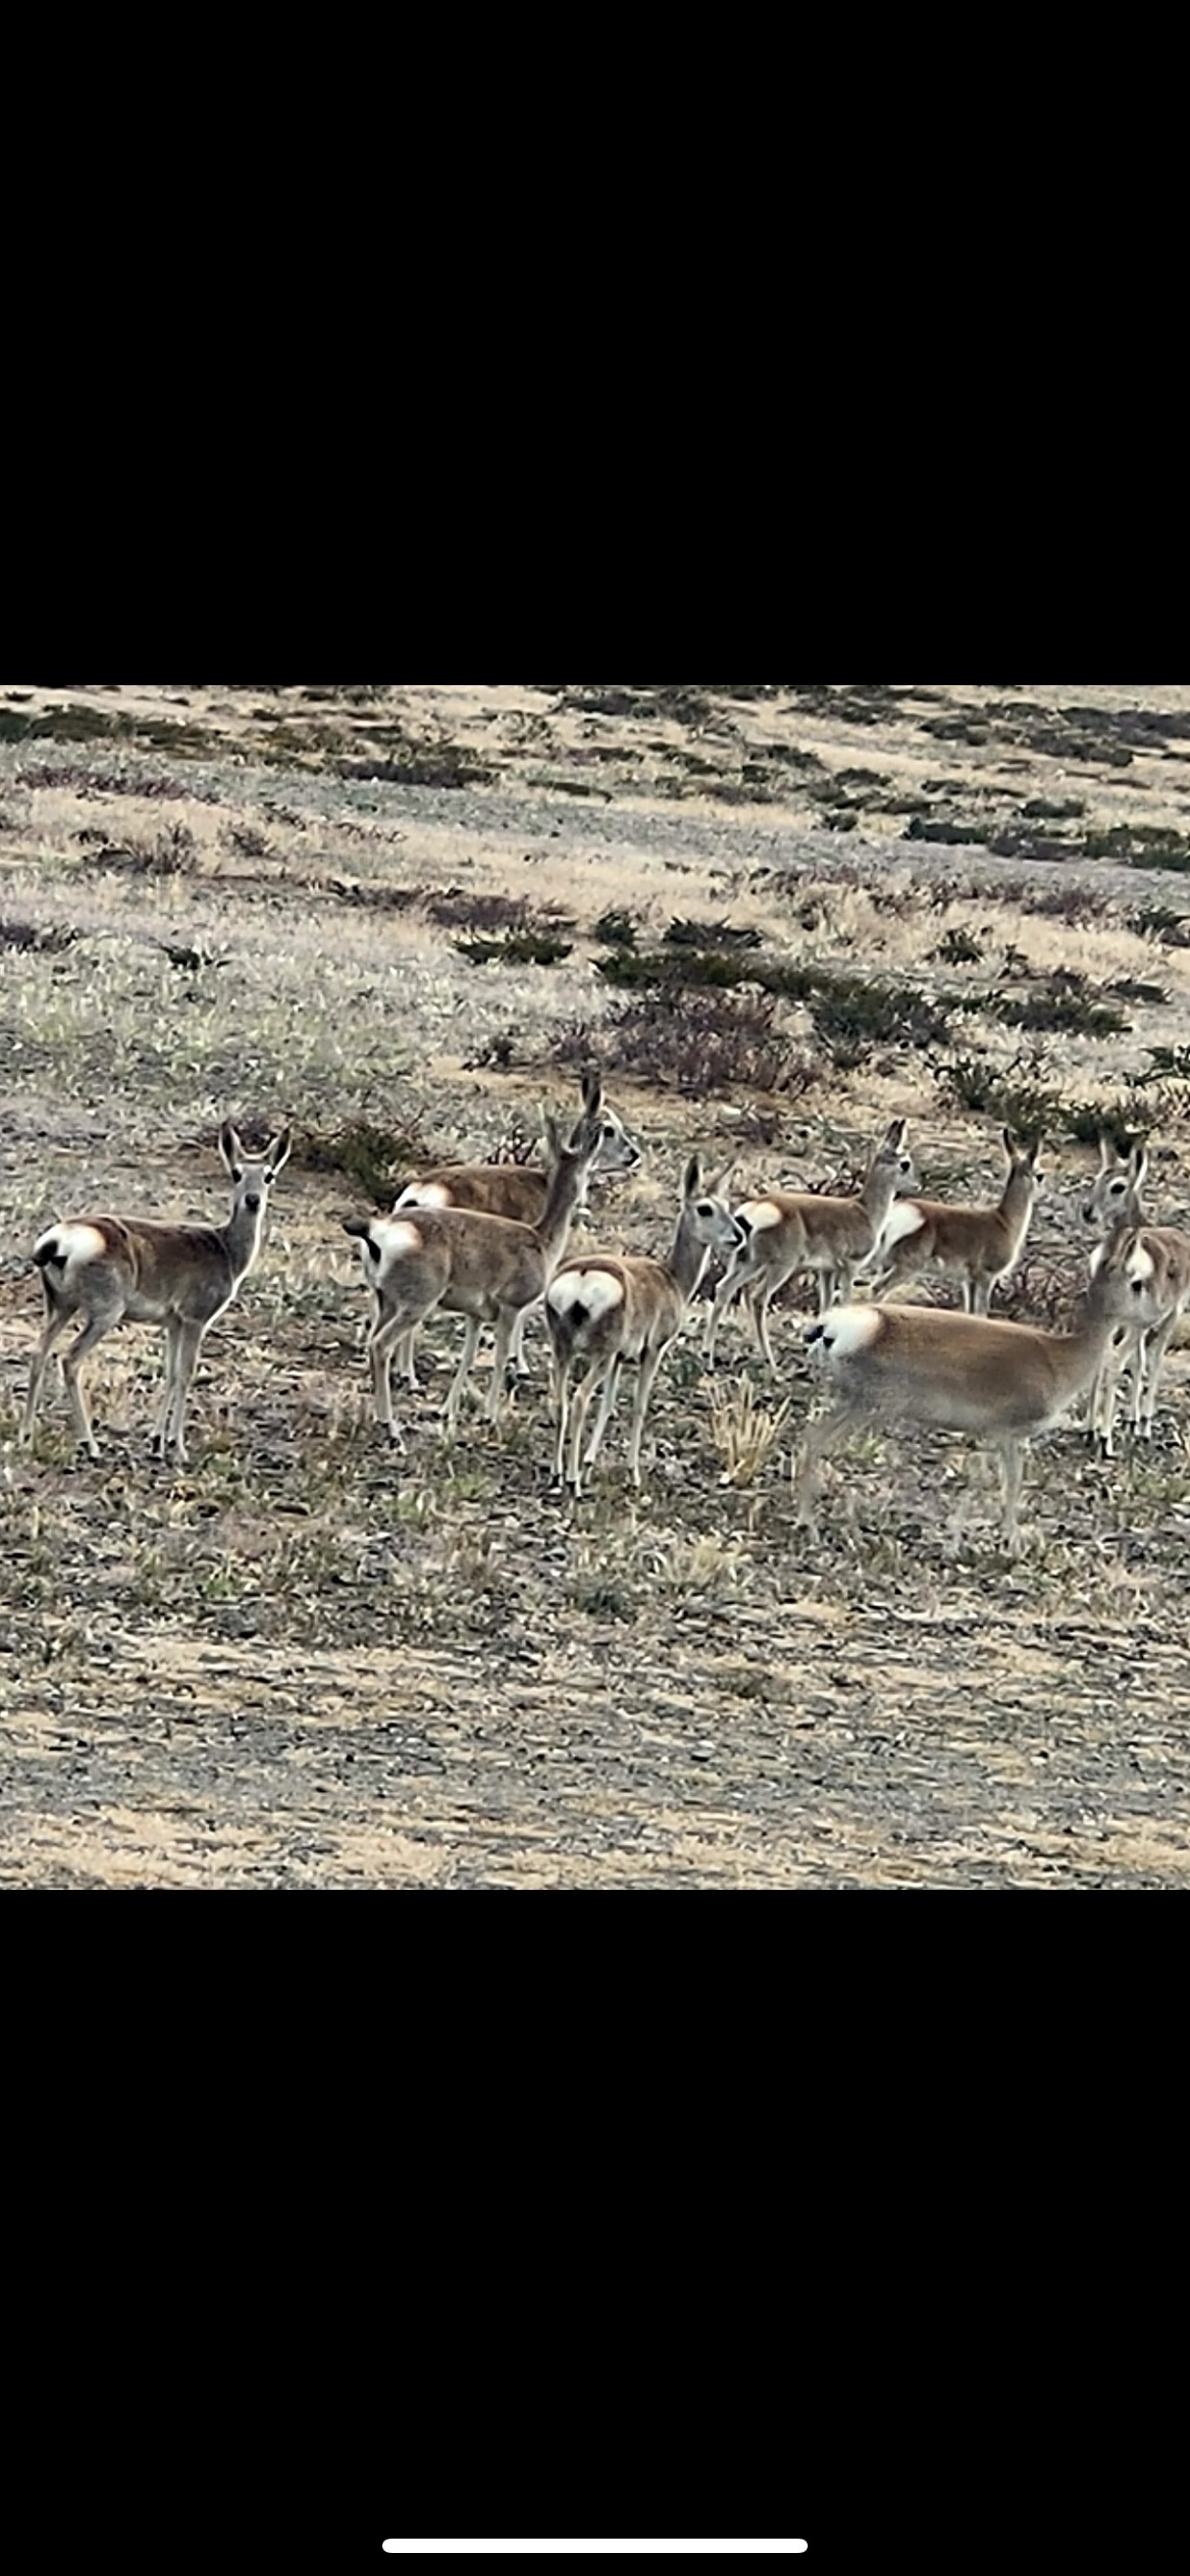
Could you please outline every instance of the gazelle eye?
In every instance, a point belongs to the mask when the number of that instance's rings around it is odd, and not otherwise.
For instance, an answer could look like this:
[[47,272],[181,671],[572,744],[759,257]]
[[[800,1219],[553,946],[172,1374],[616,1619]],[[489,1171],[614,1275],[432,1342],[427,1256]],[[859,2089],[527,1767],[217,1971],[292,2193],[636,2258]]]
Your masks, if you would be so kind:
[[701,1203],[698,1207],[697,1212],[700,1218],[711,1220],[715,1214],[715,1209],[712,1203]]
[[1111,1182],[1110,1189],[1112,1195],[1122,1195],[1124,1188],[1124,1183],[1119,1180]]
[[238,1186],[242,1181],[244,1176],[242,1167],[237,1166],[233,1166],[232,1171],[233,1185]]
[[1136,1279],[1130,1283],[1132,1294],[1138,1297],[1142,1292],[1143,1283]]

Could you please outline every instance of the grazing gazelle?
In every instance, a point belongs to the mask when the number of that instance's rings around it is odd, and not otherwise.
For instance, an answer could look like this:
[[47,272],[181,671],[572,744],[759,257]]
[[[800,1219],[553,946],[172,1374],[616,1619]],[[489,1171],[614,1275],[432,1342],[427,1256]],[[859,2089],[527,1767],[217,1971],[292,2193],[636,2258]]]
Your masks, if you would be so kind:
[[929,1271],[958,1276],[965,1312],[986,1316],[990,1294],[997,1281],[1012,1271],[1020,1260],[1038,1192],[1044,1184],[1038,1169],[1039,1139],[1025,1149],[1005,1127],[1002,1136],[1009,1167],[1001,1201],[996,1208],[968,1208],[909,1197],[891,1211],[880,1250],[883,1266],[871,1289],[875,1301]]
[[708,1318],[704,1356],[707,1367],[713,1366],[719,1321],[736,1296],[745,1296],[758,1346],[774,1375],[779,1374],[769,1338],[768,1309],[779,1288],[796,1273],[813,1270],[817,1278],[819,1314],[825,1313],[836,1298],[844,1303],[850,1296],[855,1270],[879,1254],[896,1195],[918,1187],[918,1176],[905,1149],[906,1120],[891,1123],[871,1158],[861,1193],[856,1198],[774,1192],[743,1204],[734,1212],[744,1235],[744,1246],[720,1284]]
[[[742,1249],[746,1239],[725,1198],[730,1167],[704,1188],[697,1156],[687,1165],[677,1234],[668,1259],[595,1253],[577,1256],[560,1266],[547,1292],[545,1312],[554,1352],[554,1395],[557,1418],[554,1488],[563,1484],[568,1418],[573,1426],[569,1486],[576,1496],[581,1492],[580,1453],[587,1412],[597,1386],[602,1380],[602,1401],[584,1468],[593,1468],[615,1403],[620,1368],[625,1362],[637,1364],[638,1374],[629,1446],[629,1470],[633,1484],[639,1489],[641,1435],[652,1388],[663,1357],[677,1334],[712,1253]],[[571,1404],[569,1397],[570,1373],[576,1361],[588,1366]]]
[[1056,1334],[1037,1328],[932,1308],[867,1304],[838,1308],[809,1329],[806,1338],[837,1389],[837,1406],[810,1424],[797,1480],[798,1522],[813,1527],[819,1460],[860,1425],[873,1420],[970,1432],[1000,1447],[1003,1471],[1004,1539],[1015,1552],[1024,1443],[1052,1426],[1094,1382],[1131,1291],[1124,1272],[1123,1239],[1111,1241],[1086,1297],[1083,1320],[1070,1333]]
[[154,1439],[155,1452],[163,1458],[172,1441],[179,1465],[187,1463],[182,1421],[200,1347],[210,1325],[232,1303],[260,1251],[269,1191],[292,1150],[288,1126],[260,1155],[249,1156],[232,1124],[223,1124],[218,1146],[233,1186],[232,1214],[222,1227],[100,1216],[55,1224],[34,1246],[33,1259],[41,1270],[47,1319],[34,1363],[21,1430],[22,1446],[31,1439],[48,1360],[74,1315],[82,1316],[85,1326],[64,1356],[63,1370],[76,1437],[94,1461],[100,1455],[79,1373],[83,1361],[104,1336],[124,1321],[161,1323],[165,1332],[164,1394]]
[[1119,1381],[1126,1364],[1131,1363],[1133,1395],[1131,1420],[1134,1436],[1151,1440],[1161,1373],[1167,1348],[1178,1322],[1190,1306],[1190,1237],[1172,1228],[1124,1225],[1114,1231],[1092,1256],[1093,1285],[1111,1270],[1116,1282],[1112,1309],[1126,1328],[1107,1346],[1091,1399],[1090,1428],[1092,1440],[1104,1458],[1114,1455],[1113,1431]]
[[467,1319],[462,1356],[445,1407],[445,1428],[453,1431],[483,1325],[495,1327],[495,1355],[486,1412],[490,1421],[498,1418],[504,1393],[507,1362],[517,1322],[543,1296],[563,1251],[603,1134],[601,1085],[592,1077],[588,1108],[568,1143],[550,1114],[543,1116],[551,1167],[545,1204],[537,1226],[465,1209],[412,1209],[400,1218],[345,1222],[345,1232],[359,1240],[365,1278],[375,1294],[375,1313],[367,1344],[378,1422],[402,1451],[405,1443],[392,1415],[391,1364],[395,1347],[433,1311],[462,1314]]
[[[395,1202],[395,1216],[411,1208],[461,1208],[537,1227],[543,1218],[550,1177],[549,1171],[509,1164],[441,1166],[405,1188]],[[642,1153],[613,1109],[603,1103],[600,1142],[590,1169],[606,1176],[636,1169]],[[416,1330],[405,1335],[396,1354],[397,1365],[415,1393],[419,1390],[414,1359]],[[518,1375],[527,1375],[522,1349],[526,1309],[518,1317],[510,1353],[510,1363]],[[582,1081],[583,1113],[589,1116],[599,1077],[590,1071]]]

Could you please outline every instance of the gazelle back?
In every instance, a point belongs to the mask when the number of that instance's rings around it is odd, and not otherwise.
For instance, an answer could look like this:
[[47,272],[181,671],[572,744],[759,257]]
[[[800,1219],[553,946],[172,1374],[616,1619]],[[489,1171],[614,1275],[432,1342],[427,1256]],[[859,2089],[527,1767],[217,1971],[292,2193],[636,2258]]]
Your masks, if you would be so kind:
[[776,1192],[746,1202],[734,1212],[746,1240],[722,1281],[707,1320],[705,1364],[713,1366],[719,1323],[736,1296],[745,1296],[758,1348],[775,1376],[779,1374],[769,1338],[768,1310],[777,1291],[798,1272],[815,1273],[820,1315],[837,1299],[849,1299],[855,1272],[878,1254],[896,1195],[918,1187],[918,1175],[905,1148],[906,1119],[893,1121],[871,1155],[861,1192],[855,1198]]
[[1001,1201],[996,1208],[964,1208],[911,1196],[891,1211],[881,1247],[882,1266],[871,1292],[876,1301],[928,1272],[956,1277],[966,1312],[986,1314],[992,1288],[1018,1264],[1043,1178],[1038,1168],[1039,1141],[1023,1148],[1006,1127],[1002,1138],[1009,1168]]
[[827,1371],[837,1399],[835,1408],[810,1424],[798,1477],[799,1520],[812,1525],[819,1460],[867,1420],[966,1431],[994,1442],[1000,1448],[1004,1478],[1004,1537],[1015,1548],[1024,1445],[1029,1437],[1052,1426],[1094,1381],[1113,1333],[1116,1306],[1124,1293],[1114,1244],[1088,1294],[1081,1322],[1067,1335],[936,1308],[866,1304],[838,1308],[807,1331],[812,1355]]
[[598,1253],[578,1255],[560,1266],[546,1296],[546,1318],[554,1353],[554,1396],[557,1418],[554,1487],[561,1488],[565,1466],[570,1374],[576,1362],[588,1365],[573,1402],[573,1433],[569,1485],[576,1497],[581,1490],[580,1459],[583,1428],[596,1386],[603,1383],[600,1411],[585,1464],[588,1473],[595,1463],[615,1402],[620,1368],[625,1362],[637,1365],[638,1377],[629,1446],[629,1469],[633,1484],[640,1488],[640,1440],[652,1388],[662,1359],[677,1334],[712,1253],[741,1251],[745,1240],[742,1227],[732,1215],[725,1196],[730,1168],[705,1186],[697,1156],[686,1167],[677,1233],[668,1259]]
[[537,1227],[465,1209],[411,1209],[389,1220],[347,1221],[345,1231],[359,1241],[365,1277],[374,1293],[375,1311],[368,1346],[378,1421],[398,1448],[405,1445],[391,1413],[391,1362],[395,1348],[434,1311],[463,1314],[466,1324],[462,1357],[447,1400],[445,1426],[453,1429],[484,1324],[494,1327],[495,1351],[487,1414],[494,1421],[501,1409],[506,1369],[515,1328],[526,1308],[540,1300],[563,1252],[575,1212],[581,1204],[602,1132],[602,1092],[596,1077],[589,1108],[568,1143],[548,1112],[544,1120],[550,1159],[550,1180],[544,1209]]
[[223,1124],[218,1147],[234,1189],[231,1215],[223,1227],[182,1226],[154,1220],[101,1216],[55,1224],[40,1237],[32,1253],[43,1280],[46,1322],[34,1363],[21,1431],[23,1445],[31,1439],[49,1357],[75,1314],[84,1317],[84,1328],[64,1356],[63,1369],[76,1438],[94,1460],[100,1456],[79,1371],[84,1359],[104,1336],[124,1321],[160,1323],[165,1327],[164,1393],[153,1445],[162,1457],[172,1442],[180,1465],[186,1463],[182,1418],[201,1343],[211,1323],[230,1305],[259,1254],[270,1190],[292,1149],[288,1127],[259,1155],[249,1156],[232,1124]]

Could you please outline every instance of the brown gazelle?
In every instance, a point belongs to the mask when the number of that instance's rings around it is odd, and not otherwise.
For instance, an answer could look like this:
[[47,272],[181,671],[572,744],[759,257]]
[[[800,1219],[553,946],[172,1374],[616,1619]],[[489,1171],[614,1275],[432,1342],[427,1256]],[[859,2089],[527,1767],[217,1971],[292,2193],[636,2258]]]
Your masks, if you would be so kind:
[[433,1311],[462,1314],[466,1320],[463,1353],[445,1406],[445,1427],[453,1431],[483,1325],[494,1327],[495,1351],[486,1415],[495,1421],[501,1409],[509,1354],[517,1322],[543,1295],[564,1250],[574,1215],[583,1200],[589,1172],[602,1140],[602,1093],[597,1076],[591,1081],[589,1105],[569,1142],[547,1112],[544,1121],[551,1164],[544,1210],[536,1226],[464,1209],[412,1209],[400,1218],[346,1221],[345,1232],[359,1240],[365,1277],[374,1292],[375,1308],[368,1349],[378,1421],[398,1448],[405,1444],[392,1415],[391,1364],[395,1347]]
[[704,1356],[708,1367],[713,1366],[719,1321],[737,1296],[745,1296],[758,1348],[775,1376],[778,1372],[768,1331],[768,1309],[779,1288],[798,1272],[816,1273],[820,1315],[836,1300],[848,1300],[857,1268],[878,1255],[897,1194],[917,1187],[917,1173],[905,1148],[906,1120],[894,1120],[871,1157],[861,1193],[855,1198],[776,1192],[748,1201],[734,1211],[744,1236],[744,1246],[722,1280],[708,1318]]
[[871,1289],[877,1301],[928,1272],[950,1275],[959,1281],[965,1311],[986,1316],[991,1290],[1020,1260],[1042,1178],[1038,1169],[1039,1141],[1023,1148],[1006,1128],[1002,1136],[1009,1167],[1000,1204],[994,1208],[968,1208],[908,1197],[891,1211],[880,1251],[881,1269]]
[[[1144,1223],[1144,1192],[1148,1170],[1148,1155],[1143,1143],[1136,1143],[1126,1158],[1121,1157],[1112,1139],[1101,1133],[1099,1138],[1100,1168],[1082,1209],[1084,1222],[1105,1237]],[[1124,1369],[1131,1365],[1134,1420],[1140,1400],[1145,1334],[1122,1329],[1108,1350],[1091,1395],[1088,1424],[1092,1444],[1105,1459],[1115,1455],[1113,1434],[1118,1392]],[[1091,1256],[1092,1278],[1104,1257],[1102,1245]]]
[[[549,1170],[510,1164],[439,1166],[405,1188],[395,1202],[394,1215],[411,1208],[461,1208],[534,1226],[542,1222],[550,1178]],[[641,1151],[613,1109],[603,1103],[600,1143],[590,1169],[606,1176],[628,1172],[640,1164]],[[415,1329],[403,1337],[395,1355],[397,1365],[415,1393],[418,1389],[414,1358],[417,1334]],[[510,1353],[510,1363],[519,1375],[526,1375],[522,1346],[526,1309],[518,1317]],[[583,1115],[589,1115],[598,1077],[592,1072],[584,1076],[582,1085]]]
[[[601,1405],[584,1468],[593,1468],[613,1409],[622,1364],[635,1363],[638,1373],[629,1445],[629,1473],[639,1489],[641,1436],[650,1396],[662,1360],[678,1332],[712,1253],[742,1249],[746,1237],[724,1198],[730,1168],[704,1187],[698,1159],[693,1157],[685,1172],[681,1213],[669,1259],[596,1253],[577,1256],[560,1266],[547,1292],[545,1313],[554,1353],[554,1395],[557,1425],[554,1470],[555,1490],[563,1486],[568,1426],[573,1430],[569,1485],[576,1496],[581,1492],[580,1454],[586,1416],[596,1388],[602,1383]],[[570,1402],[571,1370],[583,1361],[587,1370]]]
[[1114,1278],[1113,1310],[1125,1329],[1108,1345],[1092,1396],[1090,1420],[1091,1438],[1105,1458],[1114,1455],[1113,1433],[1119,1379],[1130,1360],[1132,1373],[1131,1427],[1136,1438],[1151,1439],[1160,1379],[1166,1352],[1179,1320],[1190,1307],[1190,1237],[1173,1228],[1126,1225],[1114,1231],[1092,1258],[1093,1285],[1110,1272]]
[[100,1456],[79,1371],[84,1360],[103,1337],[124,1321],[161,1323],[165,1332],[164,1392],[153,1445],[162,1458],[172,1442],[179,1465],[187,1463],[182,1420],[200,1348],[209,1326],[232,1303],[260,1251],[269,1191],[291,1152],[291,1135],[288,1127],[259,1155],[248,1155],[233,1125],[223,1124],[218,1143],[234,1192],[230,1218],[222,1228],[103,1216],[54,1224],[39,1238],[32,1255],[42,1274],[47,1319],[34,1363],[21,1431],[23,1445],[31,1439],[48,1361],[74,1316],[83,1317],[83,1328],[63,1358],[63,1370],[76,1437],[94,1460]]
[[812,1354],[830,1372],[838,1403],[810,1425],[797,1478],[798,1521],[813,1526],[819,1461],[855,1428],[872,1421],[965,1431],[999,1446],[1004,1473],[1004,1540],[1016,1550],[1024,1446],[1031,1436],[1049,1429],[1095,1381],[1129,1292],[1121,1261],[1120,1240],[1113,1240],[1086,1297],[1083,1320],[1066,1334],[933,1308],[863,1304],[838,1308],[807,1330]]

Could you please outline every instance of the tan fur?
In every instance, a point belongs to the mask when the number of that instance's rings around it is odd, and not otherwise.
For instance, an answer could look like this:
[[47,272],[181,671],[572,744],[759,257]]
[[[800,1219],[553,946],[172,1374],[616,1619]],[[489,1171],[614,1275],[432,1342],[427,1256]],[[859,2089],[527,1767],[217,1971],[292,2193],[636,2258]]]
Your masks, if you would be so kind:
[[227,1224],[219,1228],[104,1216],[70,1221],[47,1229],[33,1251],[43,1277],[47,1321],[35,1359],[20,1435],[23,1446],[31,1440],[49,1358],[75,1314],[84,1317],[84,1327],[64,1357],[63,1369],[76,1437],[94,1459],[99,1457],[86,1396],[78,1375],[83,1360],[103,1337],[123,1321],[162,1323],[165,1330],[165,1383],[154,1445],[161,1456],[174,1444],[179,1465],[187,1463],[182,1424],[190,1385],[205,1331],[233,1300],[258,1256],[263,1233],[268,1193],[290,1153],[290,1130],[273,1140],[262,1157],[248,1157],[234,1128],[225,1124],[219,1137],[220,1152],[233,1184],[233,1207]]
[[[916,1186],[917,1175],[904,1148],[906,1120],[894,1121],[872,1155],[861,1194],[854,1198],[820,1196],[810,1193],[765,1193],[764,1205],[777,1211],[777,1221],[753,1226],[745,1245],[721,1283],[708,1319],[704,1354],[707,1366],[713,1366],[719,1322],[736,1296],[744,1295],[758,1347],[774,1375],[779,1375],[768,1331],[768,1310],[774,1296],[789,1279],[804,1271],[816,1274],[820,1315],[836,1300],[848,1300],[856,1270],[876,1256],[895,1196]],[[746,1220],[747,1208],[736,1216]]]
[[377,1419],[393,1443],[403,1449],[404,1442],[392,1416],[391,1365],[394,1350],[434,1311],[462,1314],[466,1320],[463,1354],[444,1410],[446,1429],[453,1430],[484,1325],[495,1333],[493,1375],[486,1409],[489,1420],[499,1418],[513,1336],[527,1309],[541,1299],[564,1250],[603,1133],[601,1084],[594,1076],[588,1083],[588,1107],[568,1145],[552,1119],[546,1121],[551,1163],[548,1192],[539,1225],[532,1227],[474,1210],[403,1208],[399,1219],[348,1223],[345,1230],[360,1241],[365,1274],[375,1294],[375,1314],[368,1345]]
[[[551,1172],[513,1164],[438,1166],[407,1186],[396,1201],[396,1213],[423,1204],[422,1193],[433,1190],[438,1205],[494,1216],[531,1227],[539,1227],[544,1214]],[[590,1170],[609,1176],[636,1169],[642,1153],[614,1110],[602,1103],[602,1136]],[[418,1391],[415,1358],[417,1330],[403,1336],[396,1352],[397,1363],[414,1393]],[[527,1308],[518,1317],[509,1358],[518,1375],[526,1375],[522,1346]],[[590,1087],[590,1075],[583,1083],[584,1115]]]
[[1004,1538],[1012,1549],[1018,1545],[1017,1517],[1025,1441],[1052,1426],[1095,1381],[1112,1334],[1122,1283],[1114,1245],[1089,1292],[1084,1320],[1068,1335],[934,1309],[883,1306],[840,1309],[812,1328],[806,1338],[834,1380],[838,1404],[810,1426],[797,1481],[800,1521],[812,1524],[819,1460],[861,1422],[874,1419],[965,1431],[993,1441],[1001,1451],[1004,1479]]
[[[886,1246],[884,1265],[871,1290],[877,1301],[929,1271],[956,1278],[966,1311],[985,1316],[992,1289],[1019,1263],[1041,1180],[1037,1170],[1038,1147],[1018,1148],[1007,1128],[1003,1137],[1009,1168],[1001,1201],[996,1208],[963,1208],[929,1200],[911,1199],[904,1209],[920,1212],[921,1228]],[[898,1210],[890,1223],[894,1232],[902,1211]]]
[[[615,1403],[620,1369],[625,1363],[637,1366],[638,1374],[629,1446],[629,1473],[639,1489],[641,1436],[650,1396],[662,1360],[677,1334],[713,1250],[732,1251],[743,1248],[744,1238],[723,1197],[729,1173],[704,1186],[697,1157],[687,1166],[676,1238],[668,1260],[597,1253],[579,1256],[561,1265],[548,1291],[545,1312],[554,1352],[554,1397],[557,1425],[554,1468],[555,1490],[563,1483],[568,1425],[573,1421],[569,1486],[577,1497],[581,1491],[580,1451],[587,1413],[597,1387],[602,1387],[600,1411],[584,1468],[593,1469]],[[587,1361],[586,1372],[570,1405],[569,1375],[576,1361]]]
[[1190,1237],[1171,1227],[1123,1226],[1110,1237],[1105,1258],[1095,1272],[1095,1285],[1103,1281],[1110,1310],[1121,1328],[1107,1348],[1092,1396],[1090,1418],[1091,1438],[1104,1458],[1114,1455],[1114,1423],[1119,1382],[1126,1365],[1132,1365],[1131,1426],[1135,1437],[1151,1440],[1161,1373],[1168,1345],[1183,1313],[1190,1307]]

